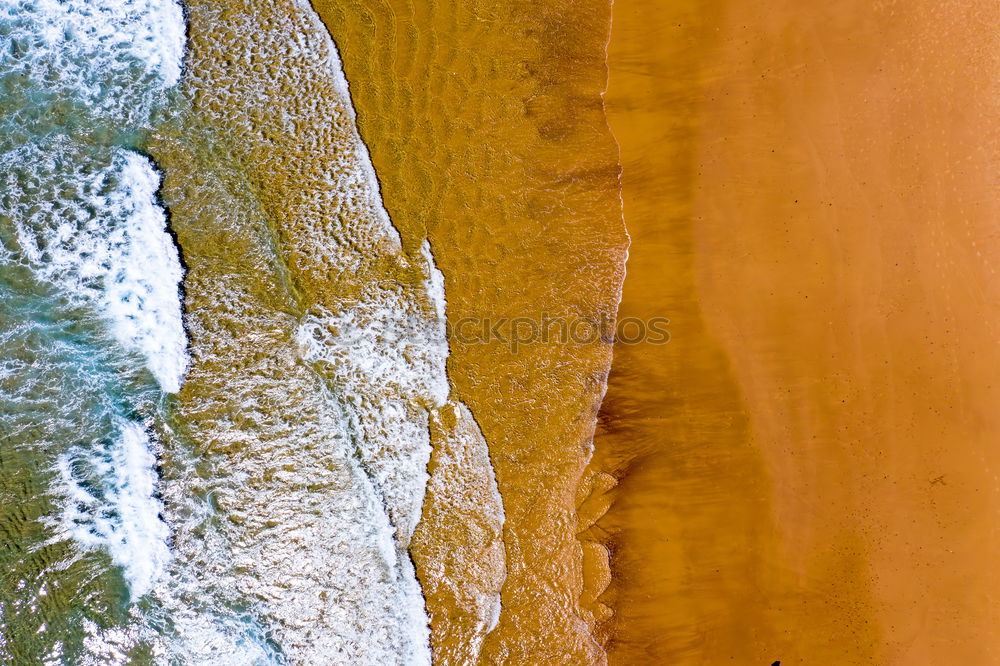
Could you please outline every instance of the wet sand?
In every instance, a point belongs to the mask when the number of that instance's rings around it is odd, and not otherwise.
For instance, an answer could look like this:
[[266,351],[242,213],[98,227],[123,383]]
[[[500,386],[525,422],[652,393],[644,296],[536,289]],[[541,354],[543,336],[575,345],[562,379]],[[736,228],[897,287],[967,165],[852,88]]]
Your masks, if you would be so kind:
[[633,240],[620,315],[671,317],[672,342],[662,347],[617,347],[592,469],[619,479],[602,501],[611,508],[585,535],[612,548],[614,584],[602,597],[618,614],[598,629],[612,663],[725,663],[882,664],[997,663],[1000,644],[992,601],[999,590],[990,571],[997,554],[996,517],[998,326],[996,198],[999,11],[990,3],[725,3],[659,3],[616,1],[607,109],[622,150],[625,217]]
[[[613,316],[618,301],[626,241],[620,208],[618,153],[604,115],[601,96],[606,84],[605,52],[610,24],[610,2],[589,0],[548,2],[543,5],[493,1],[412,3],[402,0],[315,1],[315,5],[339,48],[361,132],[379,176],[383,201],[408,248],[428,237],[445,280],[449,322],[473,322],[471,331],[513,317],[581,319]],[[486,637],[479,659],[485,663],[595,663],[605,658],[590,632],[591,616],[578,599],[595,594],[588,582],[603,579],[600,552],[583,551],[577,537],[577,489],[589,455],[594,426],[610,363],[610,344],[561,344],[554,339],[513,349],[503,340],[451,339],[449,363],[452,397],[467,404],[487,441],[506,515],[503,536],[507,567],[498,627]],[[442,543],[466,547],[477,538],[463,527],[461,513],[449,529],[433,501],[424,505],[425,525],[435,525],[411,549],[427,602],[437,663],[469,663],[477,658],[467,641],[462,610],[440,581],[478,575],[474,568],[441,568]]]

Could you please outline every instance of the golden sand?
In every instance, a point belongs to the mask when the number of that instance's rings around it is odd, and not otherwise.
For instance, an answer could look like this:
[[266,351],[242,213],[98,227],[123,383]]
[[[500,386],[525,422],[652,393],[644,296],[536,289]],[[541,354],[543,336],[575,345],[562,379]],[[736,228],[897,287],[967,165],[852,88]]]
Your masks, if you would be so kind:
[[622,150],[625,217],[633,240],[620,315],[669,315],[673,340],[661,348],[617,346],[592,469],[620,479],[604,500],[612,508],[587,535],[612,547],[614,584],[604,598],[618,613],[603,629],[611,663],[978,664],[997,663],[1000,645],[994,608],[997,492],[998,310],[996,198],[1000,9],[990,2],[709,3],[616,1],[607,109]]
[[[618,298],[626,240],[620,212],[617,148],[609,132],[602,107],[610,6],[605,0],[548,2],[544,5],[476,0],[472,2],[340,1],[314,1],[340,50],[362,133],[381,181],[383,201],[407,243],[429,238],[446,281],[449,320],[484,320],[518,316],[575,318],[613,314]],[[577,486],[587,460],[596,414],[610,359],[609,345],[534,344],[514,351],[506,343],[466,344],[452,338],[449,371],[454,393],[470,407],[488,442],[506,512],[504,535],[507,567],[499,626],[486,638],[481,659],[488,663],[590,663],[604,658],[589,632],[589,613],[579,608],[584,566],[575,512]],[[444,663],[464,663],[461,635],[446,631],[446,618],[455,613],[451,600],[431,594],[427,597],[435,656]],[[425,589],[433,556],[417,543],[412,552]]]
[[[611,663],[766,663],[793,656],[785,647],[789,639],[822,664],[863,655],[870,640],[864,609],[865,589],[849,562],[853,543],[843,541],[846,551],[809,564],[811,593],[801,595],[796,582],[774,565],[778,561],[770,508],[771,484],[759,450],[752,445],[752,423],[728,356],[708,327],[698,291],[697,222],[694,211],[700,176],[696,163],[707,88],[706,62],[720,38],[716,32],[723,8],[700,2],[661,4],[618,1],[610,57],[609,117],[622,148],[624,213],[633,239],[620,317],[670,317],[671,341],[665,345],[617,345],[608,394],[602,409],[593,470],[619,478],[619,485],[607,494],[612,508],[587,535],[599,541],[604,533],[613,552],[614,587],[602,598],[618,615],[598,632],[607,641]],[[838,608],[836,625],[827,625],[832,606]],[[810,626],[825,628],[809,636]]]

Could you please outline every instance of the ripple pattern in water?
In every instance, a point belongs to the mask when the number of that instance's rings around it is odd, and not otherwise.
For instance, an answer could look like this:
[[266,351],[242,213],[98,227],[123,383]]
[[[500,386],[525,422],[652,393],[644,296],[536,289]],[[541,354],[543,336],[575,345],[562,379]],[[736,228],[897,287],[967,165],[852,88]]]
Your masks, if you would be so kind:
[[0,557],[3,580],[0,589],[0,656],[13,663],[117,663],[149,656],[137,629],[151,589],[164,574],[169,560],[167,526],[162,522],[153,457],[163,429],[165,394],[178,391],[187,361],[178,287],[182,272],[178,254],[166,232],[166,215],[155,199],[160,178],[151,161],[136,148],[168,107],[170,89],[179,80],[184,36],[181,9],[173,0],[36,1],[0,2],[0,357],[0,521],[5,537]]
[[[0,465],[6,499],[0,518],[8,535],[2,608],[5,656],[13,660],[79,663],[428,663],[427,615],[407,549],[423,508],[432,438],[461,443],[461,456],[438,456],[437,466],[474,484],[494,552],[504,516],[484,443],[466,407],[449,400],[442,281],[427,243],[408,254],[383,208],[366,148],[360,141],[334,45],[308,4],[187,2],[190,44],[182,67],[185,32],[180,7],[173,2],[14,2],[0,8],[0,35],[10,56],[2,64],[5,135],[0,146],[0,261],[3,434]],[[504,558],[494,553],[487,585],[468,597],[480,640],[496,617]],[[172,208],[172,228],[184,252],[186,275],[160,200],[160,174],[145,151],[155,154],[165,174],[162,195]],[[462,493],[438,491],[439,506],[453,506]],[[182,328],[180,281],[183,276],[186,312]]]

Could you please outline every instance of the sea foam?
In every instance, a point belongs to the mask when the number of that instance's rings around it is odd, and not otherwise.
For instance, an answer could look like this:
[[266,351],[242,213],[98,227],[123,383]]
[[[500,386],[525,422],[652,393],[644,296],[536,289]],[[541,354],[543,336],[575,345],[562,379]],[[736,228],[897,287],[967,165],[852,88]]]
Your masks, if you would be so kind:
[[68,300],[91,307],[108,322],[113,335],[126,349],[140,353],[165,392],[177,392],[187,363],[178,284],[183,276],[178,253],[166,231],[165,213],[155,200],[160,178],[147,158],[116,146],[96,156],[79,150],[67,138],[51,142],[29,144],[0,155],[0,213],[12,219],[19,249],[18,260],[28,263],[37,276],[61,288]]
[[71,299],[87,298],[106,317],[116,338],[127,348],[142,353],[150,370],[166,392],[177,392],[186,363],[178,287],[181,275],[178,254],[165,230],[165,215],[156,200],[159,178],[150,161],[115,140],[148,126],[167,89],[177,84],[183,71],[184,23],[180,6],[172,0],[7,0],[0,3],[0,80],[3,84],[6,115],[2,120],[0,212],[15,223],[23,256],[7,256],[8,260],[31,260],[40,276],[62,283]]
[[[104,548],[124,573],[134,599],[147,593],[162,575],[169,559],[168,528],[160,518],[162,506],[156,497],[153,446],[139,418],[149,422],[155,415],[136,416],[128,405],[144,399],[121,394],[128,380],[123,364],[145,365],[162,392],[178,392],[187,361],[179,289],[182,272],[178,251],[167,232],[165,212],[156,200],[160,177],[151,161],[134,149],[135,138],[148,129],[182,74],[185,34],[182,10],[175,0],[0,0],[0,95],[5,111],[0,123],[0,268],[10,273],[29,270],[33,279],[18,282],[23,296],[45,300],[48,305],[24,312],[44,312],[56,319],[43,325],[63,328],[66,347],[84,349],[96,339],[88,332],[91,320],[104,323],[97,341],[112,348],[62,355],[77,366],[66,366],[67,392],[58,419],[74,420],[91,431],[56,457],[54,494],[63,499],[61,515],[49,520],[60,538],[71,538],[85,548]],[[22,371],[26,382],[34,369],[26,365]],[[47,446],[63,446],[70,442],[52,441]]]
[[74,447],[58,457],[57,466],[61,482],[58,489],[66,501],[57,526],[61,534],[70,535],[83,546],[107,548],[114,562],[123,568],[133,596],[138,597],[147,593],[163,572],[170,556],[167,544],[168,528],[159,517],[163,506],[156,496],[155,462],[148,437],[140,425],[118,419],[119,437],[99,447]]
[[[55,103],[74,102],[76,112],[86,111],[88,121],[98,117],[112,118],[122,128],[146,124],[162,90],[178,84],[183,67],[184,25],[181,7],[172,0],[5,0],[0,3],[0,51],[6,55],[0,62],[0,74],[8,88],[7,95],[19,96],[17,121],[23,125],[40,115],[36,112]],[[88,124],[80,124],[79,131],[88,132]]]

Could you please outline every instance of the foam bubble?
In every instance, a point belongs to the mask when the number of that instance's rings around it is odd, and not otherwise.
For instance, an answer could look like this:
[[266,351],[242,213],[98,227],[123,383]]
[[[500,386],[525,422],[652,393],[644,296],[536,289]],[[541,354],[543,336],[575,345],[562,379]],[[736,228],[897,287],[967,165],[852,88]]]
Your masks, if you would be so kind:
[[182,273],[178,252],[166,231],[166,218],[156,199],[159,177],[150,161],[138,154],[121,148],[112,149],[109,159],[83,155],[64,140],[44,146],[35,143],[0,155],[0,185],[6,195],[0,199],[0,213],[12,219],[19,247],[16,260],[28,263],[35,274],[61,288],[71,301],[95,308],[108,322],[115,338],[128,350],[139,352],[165,392],[178,391],[187,362],[179,289]]
[[80,656],[79,663],[83,666],[125,666],[131,662],[130,653],[135,648],[138,637],[136,632],[118,627],[103,629],[91,620],[84,619],[83,624],[84,635],[83,642],[85,652]]
[[371,289],[364,298],[335,312],[316,306],[303,318],[296,332],[302,355],[333,387],[348,416],[357,449],[394,526],[398,546],[405,549],[419,519],[427,478],[426,468],[430,455],[427,411],[443,404],[450,392],[445,370],[447,349],[443,328],[419,303],[419,295],[399,285]]
[[121,161],[121,179],[128,194],[128,201],[122,204],[132,210],[125,218],[124,228],[116,229],[108,245],[118,256],[110,257],[112,270],[104,275],[105,286],[102,301],[116,337],[126,346],[141,351],[149,368],[167,393],[178,392],[187,362],[185,334],[183,328],[178,286],[183,276],[177,250],[165,230],[166,220],[162,209],[156,203],[155,194],[159,184],[159,177],[149,160],[132,152],[124,152]]
[[163,507],[156,495],[155,457],[152,452],[150,440],[140,425],[119,419],[116,424],[120,434],[118,440],[88,450],[75,446],[57,458],[56,469],[60,482],[57,490],[64,500],[62,513],[55,526],[60,538],[71,537],[84,547],[105,549],[116,564],[122,568],[134,599],[148,593],[163,573],[170,557],[167,526],[159,517]]
[[18,99],[20,111],[14,118],[22,124],[33,119],[33,114],[23,112],[70,100],[77,102],[76,112],[87,112],[91,117],[112,116],[128,125],[145,123],[159,93],[177,83],[181,77],[184,42],[184,23],[180,6],[172,0],[8,0],[0,4],[0,51],[6,55],[0,62],[0,76],[7,85],[7,96]]

